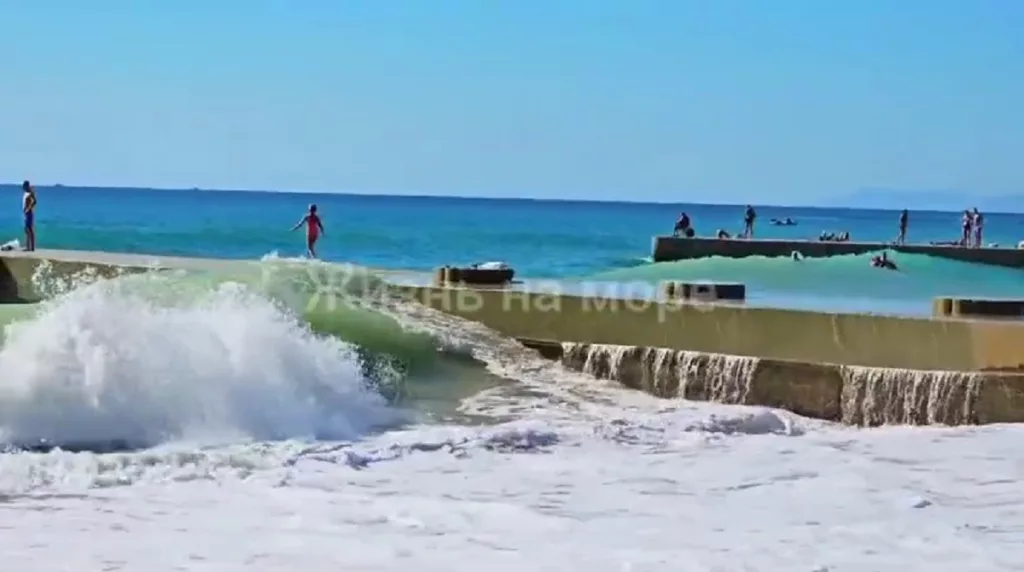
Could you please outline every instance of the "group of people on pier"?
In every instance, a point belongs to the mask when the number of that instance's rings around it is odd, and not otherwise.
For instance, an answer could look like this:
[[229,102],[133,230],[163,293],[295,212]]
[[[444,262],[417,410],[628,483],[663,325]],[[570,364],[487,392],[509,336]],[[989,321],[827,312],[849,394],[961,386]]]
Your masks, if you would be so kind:
[[[959,240],[932,242],[933,245],[958,246],[979,248],[983,246],[984,224],[984,215],[976,208],[963,211],[961,226],[961,234]],[[747,205],[743,217],[744,226],[742,232],[734,236],[723,229],[719,229],[714,236],[719,239],[749,239],[754,237],[754,228],[757,216],[755,209],[751,205]],[[694,238],[696,234],[691,218],[686,211],[680,213],[674,226],[673,235],[677,237]],[[906,245],[909,225],[909,212],[906,208],[900,212],[898,219],[898,234],[892,244],[901,245]],[[850,240],[849,233],[823,233],[819,237],[819,241],[829,241],[844,242]],[[790,223],[776,225],[779,226],[795,226],[795,221],[787,218]]]

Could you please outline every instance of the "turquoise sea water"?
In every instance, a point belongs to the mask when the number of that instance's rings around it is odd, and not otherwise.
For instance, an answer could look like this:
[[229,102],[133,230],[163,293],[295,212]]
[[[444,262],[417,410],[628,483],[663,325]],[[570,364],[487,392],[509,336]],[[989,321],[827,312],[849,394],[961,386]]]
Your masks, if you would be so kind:
[[[3,341],[0,357],[0,445],[102,449],[153,445],[202,433],[238,433],[260,441],[296,437],[335,440],[416,421],[476,424],[508,419],[543,388],[557,387],[564,374],[514,342],[446,315],[370,294],[386,289],[379,275],[330,262],[350,262],[363,267],[428,271],[440,265],[500,260],[512,265],[528,285],[628,294],[649,294],[662,279],[738,281],[748,285],[749,304],[913,314],[929,313],[931,298],[939,294],[1024,295],[1024,272],[897,253],[900,273],[870,268],[868,255],[794,261],[788,258],[707,259],[655,264],[648,262],[652,236],[669,230],[680,209],[688,210],[700,234],[738,227],[742,206],[661,205],[117,189],[39,189],[38,247],[259,260],[259,264],[224,263],[183,272],[159,272],[62,286],[58,276],[33,276],[46,295],[44,303],[0,306]],[[858,239],[885,240],[895,233],[895,212],[762,207],[760,219],[790,217],[800,221],[796,227],[760,226],[760,236],[814,237],[822,230],[851,232]],[[311,202],[319,204],[327,230],[319,249],[327,264],[292,260],[304,252],[303,235],[289,232]],[[947,240],[957,235],[957,213],[911,213],[911,237],[920,240]],[[1016,244],[1024,218],[1013,215],[988,215],[989,240]],[[19,190],[6,186],[9,207],[0,213],[0,240],[20,239]],[[512,400],[511,410],[495,409],[493,399]],[[346,279],[322,281],[321,273],[331,273]],[[323,283],[345,285],[325,294]]]
[[[710,259],[650,265],[651,236],[668,232],[680,210],[688,211],[699,234],[710,235],[718,229],[739,230],[742,206],[676,205],[245,192],[54,187],[39,189],[38,232],[39,247],[208,257],[255,258],[274,252],[285,258],[303,254],[302,232],[288,232],[312,201],[319,205],[327,231],[318,248],[322,259],[375,267],[429,271],[439,265],[501,260],[515,267],[521,277],[654,283],[664,279],[724,280],[746,282],[752,302],[798,307],[926,313],[932,296],[954,294],[1017,296],[1024,294],[1024,272],[901,254],[895,256],[903,272],[884,272],[869,268],[867,255],[795,262],[787,259]],[[849,231],[854,240],[891,240],[896,233],[896,211],[759,207],[759,237],[814,238],[822,231]],[[910,241],[955,240],[959,230],[959,213],[911,212]],[[986,219],[986,242],[1013,246],[1024,237],[1024,215],[988,213]],[[19,189],[3,186],[9,208],[0,211],[2,239],[20,238]],[[769,219],[788,217],[798,220],[794,227],[769,226]]]

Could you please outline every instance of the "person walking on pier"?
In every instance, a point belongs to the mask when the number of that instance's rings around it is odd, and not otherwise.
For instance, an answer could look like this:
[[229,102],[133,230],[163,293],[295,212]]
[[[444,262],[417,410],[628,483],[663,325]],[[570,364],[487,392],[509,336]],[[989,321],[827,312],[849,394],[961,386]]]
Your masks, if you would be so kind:
[[752,206],[752,205],[747,204],[744,219],[744,230],[742,234],[742,238],[754,238],[754,225],[757,217],[756,212]]
[[316,258],[315,245],[320,236],[324,235],[324,228],[321,220],[317,212],[317,206],[314,204],[310,204],[307,214],[292,228],[292,231],[298,230],[304,223],[307,227],[306,235],[307,239],[307,255],[311,258]]
[[27,179],[22,185],[23,195],[23,210],[24,222],[25,244],[24,250],[29,251],[34,251],[36,244],[34,226],[34,210],[37,204],[37,200],[35,190]]
[[906,242],[906,238],[908,223],[909,214],[907,209],[903,209],[899,216],[899,231],[896,243],[903,246]]

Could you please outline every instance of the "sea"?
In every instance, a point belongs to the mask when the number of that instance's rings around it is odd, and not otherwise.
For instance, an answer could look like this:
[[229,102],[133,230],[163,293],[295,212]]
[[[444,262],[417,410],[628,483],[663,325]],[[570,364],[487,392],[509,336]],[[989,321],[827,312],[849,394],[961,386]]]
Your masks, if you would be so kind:
[[[1019,426],[853,428],[810,419],[780,410],[653,398],[551,363],[486,327],[407,303],[359,297],[392,279],[425,280],[437,265],[503,261],[524,280],[579,290],[598,283],[652,291],[666,279],[743,281],[754,305],[924,315],[937,295],[1021,296],[1024,272],[895,252],[899,273],[870,268],[868,255],[816,259],[720,258],[654,264],[650,260],[651,236],[668,233],[680,211],[688,212],[699,235],[740,229],[744,206],[618,203],[109,188],[40,187],[37,223],[38,248],[227,259],[200,269],[98,279],[88,274],[65,280],[42,269],[33,278],[45,301],[0,307],[0,515],[0,548],[10,570],[171,570],[440,571],[444,570],[753,571],[1024,570],[1024,463]],[[822,232],[849,232],[853,240],[888,241],[895,237],[897,212],[756,206],[759,237],[813,238]],[[947,241],[959,237],[959,213],[911,211],[909,241]],[[321,261],[305,260],[303,235],[290,230],[311,203],[317,204],[327,230],[318,247]],[[1024,236],[1024,215],[986,213],[986,242],[1014,247]],[[20,192],[0,186],[0,240],[20,240]],[[345,277],[339,304],[309,304],[323,275]],[[769,219],[788,217],[795,226],[772,226]]]

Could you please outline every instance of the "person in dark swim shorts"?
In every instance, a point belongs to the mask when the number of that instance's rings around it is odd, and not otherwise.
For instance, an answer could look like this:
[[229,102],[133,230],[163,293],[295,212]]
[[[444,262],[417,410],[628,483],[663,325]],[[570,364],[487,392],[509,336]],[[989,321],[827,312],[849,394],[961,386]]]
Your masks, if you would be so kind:
[[35,251],[34,210],[37,204],[37,200],[35,191],[30,182],[26,180],[22,183],[23,197],[23,211],[24,221],[25,243],[25,251]]
[[751,205],[747,205],[744,215],[744,229],[741,235],[742,238],[754,238],[754,227],[757,215],[755,210]]

